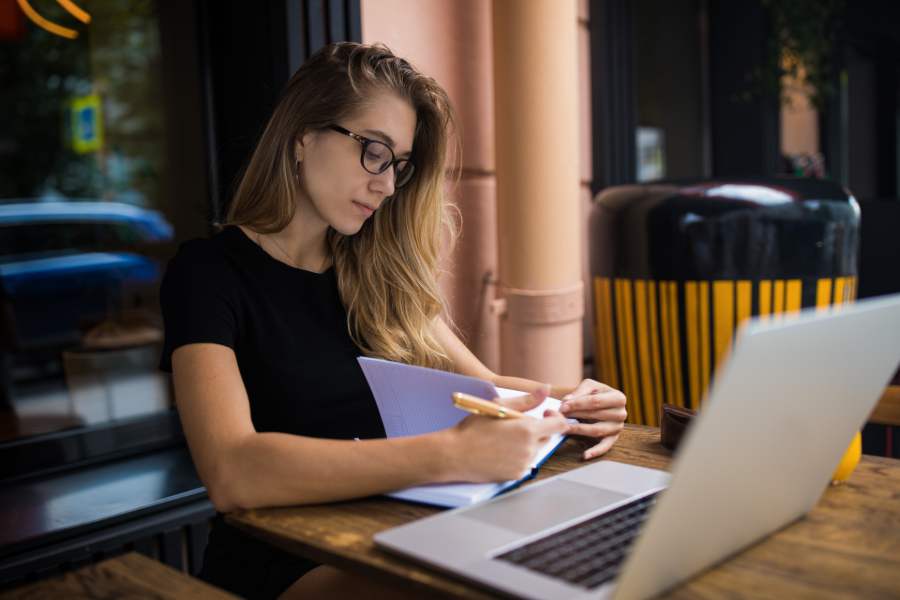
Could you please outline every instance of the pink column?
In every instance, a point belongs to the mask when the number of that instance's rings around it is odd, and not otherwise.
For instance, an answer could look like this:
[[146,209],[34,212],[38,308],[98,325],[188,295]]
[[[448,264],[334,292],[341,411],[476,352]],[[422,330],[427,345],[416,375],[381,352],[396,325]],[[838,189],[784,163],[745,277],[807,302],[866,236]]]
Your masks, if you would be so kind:
[[582,200],[580,180],[578,120],[578,31],[576,2],[552,0],[495,0],[493,14],[495,103],[498,197],[498,238],[501,294],[506,298],[506,312],[501,322],[501,362],[503,374],[519,375],[557,383],[576,383],[581,377],[583,297],[581,224]]
[[496,183],[495,178],[491,10],[491,2],[484,0],[426,1],[418,0],[362,0],[362,34],[366,43],[382,42],[439,82],[447,90],[456,111],[462,147],[462,168],[459,186],[449,192],[459,209],[462,220],[462,234],[455,248],[445,259],[446,274],[442,279],[442,286],[454,320],[468,346],[490,369],[499,369],[499,326],[497,314],[491,310],[497,269]]

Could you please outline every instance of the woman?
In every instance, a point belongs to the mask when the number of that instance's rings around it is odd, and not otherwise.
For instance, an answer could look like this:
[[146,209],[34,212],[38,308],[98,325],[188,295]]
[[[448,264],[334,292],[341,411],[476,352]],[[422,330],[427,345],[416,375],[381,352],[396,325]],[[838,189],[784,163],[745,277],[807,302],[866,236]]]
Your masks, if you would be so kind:
[[[561,408],[563,414],[586,422],[569,426],[560,413],[548,413],[543,420],[495,420],[471,416],[449,430],[387,441],[372,396],[355,359],[359,354],[456,371],[531,393],[505,402],[522,410],[538,404],[551,389],[537,382],[493,374],[463,344],[441,317],[445,312],[436,281],[441,230],[445,225],[444,187],[451,108],[444,90],[384,47],[342,43],[324,48],[308,60],[288,83],[236,189],[223,230],[209,239],[186,242],[171,261],[160,291],[167,336],[161,366],[172,371],[178,408],[195,465],[219,514],[243,508],[326,502],[371,495],[429,482],[506,480],[520,475],[546,437],[558,431],[602,438],[584,457],[600,456],[614,444],[626,416],[623,394],[589,379],[573,390],[551,390],[571,394]],[[201,576],[216,585],[249,597],[274,597],[290,587],[288,594],[323,594],[355,583],[337,571],[302,561],[239,534],[223,522],[220,514],[213,526]]]

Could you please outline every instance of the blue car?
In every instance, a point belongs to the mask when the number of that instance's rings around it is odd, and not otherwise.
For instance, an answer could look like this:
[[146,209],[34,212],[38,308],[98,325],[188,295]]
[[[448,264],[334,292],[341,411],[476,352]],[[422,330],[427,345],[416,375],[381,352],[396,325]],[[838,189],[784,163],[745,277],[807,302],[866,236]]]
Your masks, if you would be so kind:
[[154,297],[160,274],[158,261],[138,253],[150,245],[170,242],[173,238],[173,228],[159,212],[121,203],[98,201],[43,201],[0,203],[0,352],[14,352],[43,349],[56,350],[78,344],[85,328],[108,317],[127,303],[129,294],[142,294]]

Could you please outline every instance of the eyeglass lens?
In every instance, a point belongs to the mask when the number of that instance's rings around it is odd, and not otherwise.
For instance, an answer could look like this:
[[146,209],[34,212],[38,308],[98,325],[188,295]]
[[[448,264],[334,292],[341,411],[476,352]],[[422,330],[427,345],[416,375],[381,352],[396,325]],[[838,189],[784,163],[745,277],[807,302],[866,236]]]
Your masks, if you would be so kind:
[[[365,146],[363,152],[363,165],[366,170],[374,174],[380,174],[389,168],[395,156],[387,145],[377,141],[369,141]],[[399,187],[408,182],[412,175],[413,171],[413,166],[411,162],[404,159],[400,159],[394,163],[395,186]]]

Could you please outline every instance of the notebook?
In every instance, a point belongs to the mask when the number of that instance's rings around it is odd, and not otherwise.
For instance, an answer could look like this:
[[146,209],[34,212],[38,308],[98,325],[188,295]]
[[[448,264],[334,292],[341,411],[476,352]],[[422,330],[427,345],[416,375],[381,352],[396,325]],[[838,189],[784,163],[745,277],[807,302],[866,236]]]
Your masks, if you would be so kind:
[[[463,392],[486,399],[523,395],[521,391],[498,388],[488,381],[444,371],[367,357],[359,357],[358,361],[371,389],[388,438],[399,437],[429,433],[453,426],[470,414],[453,406],[451,396],[453,392]],[[387,494],[394,498],[445,507],[458,507],[471,505],[511,489],[533,476],[564,440],[565,436],[558,434],[551,437],[539,451],[528,472],[518,479],[503,482],[435,484],[413,487]],[[546,409],[559,409],[560,401],[549,396],[542,404],[525,413],[540,419]]]

